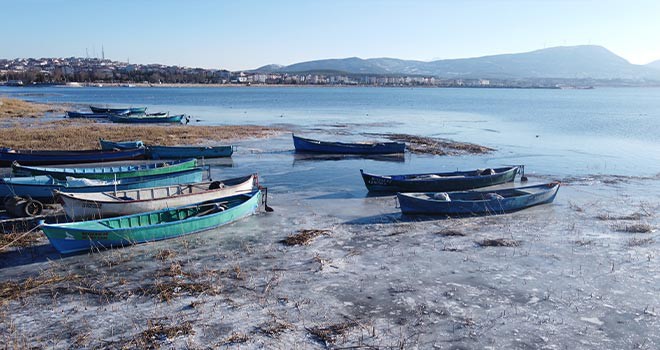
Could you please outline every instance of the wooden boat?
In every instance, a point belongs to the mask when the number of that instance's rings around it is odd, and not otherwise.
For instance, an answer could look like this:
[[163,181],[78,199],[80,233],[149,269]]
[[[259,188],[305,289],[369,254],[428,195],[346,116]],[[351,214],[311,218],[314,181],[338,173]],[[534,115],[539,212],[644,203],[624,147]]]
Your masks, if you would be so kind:
[[[193,158],[214,158],[231,157],[234,148],[231,144],[224,146],[146,146],[146,156],[150,159],[170,159]],[[134,147],[138,145],[143,145],[141,141],[131,141],[115,142],[104,140],[100,140],[102,150],[103,149],[125,149],[130,147]]]
[[397,196],[402,214],[437,214],[456,215],[479,214],[496,214],[519,210],[536,205],[553,202],[560,186],[558,182],[529,186],[504,189],[490,189],[455,192],[400,193]]
[[54,191],[56,196],[59,196],[58,200],[62,203],[67,216],[72,220],[105,218],[153,211],[209,201],[242,193],[248,193],[252,191],[256,183],[256,174],[247,176],[218,181],[187,184],[118,191],[87,193],[73,193]]
[[110,115],[109,118],[112,122],[117,123],[180,123],[184,116],[183,114],[179,115],[168,115],[163,117],[156,116],[138,115]]
[[145,147],[144,143],[141,140],[133,141],[115,142],[107,140],[99,139],[99,142],[102,150],[124,149],[128,149],[141,148]]
[[69,178],[66,180],[59,180],[47,175],[28,177],[4,178],[0,180],[0,199],[16,196],[27,198],[30,197],[43,203],[54,203],[53,190],[79,193],[117,191],[151,187],[165,186],[189,183],[194,183],[202,181],[205,169],[199,167],[193,169],[175,173],[120,179],[113,181],[90,179],[85,179]]
[[140,107],[118,108],[112,108],[104,107],[90,106],[91,111],[94,113],[102,113],[121,114],[125,114],[128,112],[129,114],[138,113],[136,114],[142,113],[146,113],[146,111],[147,107]]
[[185,146],[147,146],[147,157],[151,159],[176,159],[192,157],[199,158],[213,158],[230,157],[233,153],[233,146],[229,145],[224,146],[209,146],[205,147]]
[[405,149],[405,143],[397,142],[379,142],[357,143],[328,142],[304,138],[292,135],[296,152],[324,153],[337,154],[383,154],[404,153]]
[[9,166],[15,161],[25,165],[43,165],[66,164],[89,163],[105,162],[129,160],[137,160],[145,158],[145,149],[117,150],[106,151],[100,150],[68,151],[62,150],[17,150],[9,148],[0,148],[0,165],[5,166]]
[[70,167],[62,168],[46,167],[24,166],[16,162],[12,163],[12,170],[15,175],[22,176],[49,175],[55,178],[64,180],[68,177],[111,180],[132,177],[146,176],[172,173],[191,169],[196,167],[197,163],[196,159],[182,160],[144,164],[97,167]]
[[492,169],[479,169],[471,171],[463,171],[439,173],[412,174],[398,175],[377,175],[366,173],[361,169],[360,171],[363,179],[368,190],[372,192],[419,192],[423,191],[434,192],[456,191],[465,190],[495,185],[513,181],[520,168],[516,166],[505,167]]
[[154,113],[133,113],[121,114],[120,112],[120,115],[127,115],[133,117],[167,117],[170,115],[169,112],[158,112]]
[[69,118],[86,118],[91,119],[106,118],[110,117],[108,113],[87,113],[71,111],[67,111],[65,115]]
[[262,195],[260,190],[256,190],[250,193],[233,196],[194,205],[100,220],[58,224],[43,224],[41,228],[54,247],[61,253],[68,253],[86,251],[92,248],[106,248],[121,247],[134,244],[173,238],[215,228],[237,220],[255,213],[260,203]]

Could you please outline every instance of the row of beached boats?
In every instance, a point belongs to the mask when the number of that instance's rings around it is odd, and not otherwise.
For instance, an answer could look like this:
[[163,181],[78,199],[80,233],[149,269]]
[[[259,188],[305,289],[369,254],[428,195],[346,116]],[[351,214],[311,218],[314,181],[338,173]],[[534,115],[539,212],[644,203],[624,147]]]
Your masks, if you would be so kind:
[[[533,206],[552,202],[557,194],[560,184],[556,182],[511,188],[489,189],[479,190],[483,188],[513,182],[518,173],[526,181],[523,166],[511,166],[502,168],[436,173],[383,175],[370,174],[360,170],[364,182],[369,192],[396,193],[402,214],[459,215],[501,213],[519,210]],[[351,143],[322,141],[292,135],[295,150],[302,153],[383,155],[394,154],[401,154],[405,152],[405,142],[369,142]]]
[[[256,174],[218,181],[204,180],[205,168],[198,165],[196,158],[146,164],[94,167],[47,167],[12,163],[12,176],[0,180],[0,197],[5,198],[5,206],[19,207],[26,215],[34,215],[40,205],[58,202],[71,222],[42,225],[42,229],[54,247],[63,254],[97,248],[117,247],[137,243],[166,239],[214,228],[254,213],[265,199]],[[492,188],[492,186],[513,182],[519,173],[524,179],[524,166],[509,166],[499,168],[437,173],[381,175],[359,171],[369,192],[380,194],[396,194],[402,213],[408,215],[462,215],[506,213],[553,201],[559,188],[559,182],[525,186]],[[400,148],[389,143],[329,143],[293,136],[296,152],[348,154],[379,154]],[[138,141],[104,142],[104,148],[135,150],[147,148]]]
[[110,108],[93,106],[89,106],[91,112],[67,111],[65,117],[72,118],[97,119],[107,119],[114,123],[181,123],[183,119],[184,121],[189,122],[190,117],[183,114],[172,115],[168,112],[148,113],[146,111],[147,107],[114,108]]

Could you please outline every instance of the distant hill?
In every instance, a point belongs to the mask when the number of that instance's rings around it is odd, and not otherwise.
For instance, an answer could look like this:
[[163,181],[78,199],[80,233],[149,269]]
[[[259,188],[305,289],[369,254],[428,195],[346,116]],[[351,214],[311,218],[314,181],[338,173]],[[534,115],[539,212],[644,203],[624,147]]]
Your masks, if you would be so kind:
[[657,70],[660,70],[660,60],[657,60],[647,64],[646,66]]
[[287,72],[339,71],[352,74],[386,74],[427,75],[445,78],[489,78],[514,79],[518,78],[611,79],[660,80],[660,72],[650,66],[634,65],[601,46],[584,45],[586,46],[555,47],[523,53],[495,55],[473,58],[439,60],[430,62],[384,58],[363,59],[355,57],[339,59],[318,60],[298,63],[287,66],[264,66],[272,68],[258,71]]

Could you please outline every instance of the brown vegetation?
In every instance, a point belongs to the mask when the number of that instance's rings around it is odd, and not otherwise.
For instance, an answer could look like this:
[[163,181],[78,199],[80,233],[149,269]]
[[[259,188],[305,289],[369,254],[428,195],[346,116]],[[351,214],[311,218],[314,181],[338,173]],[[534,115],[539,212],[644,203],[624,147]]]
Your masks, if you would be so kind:
[[55,149],[70,150],[99,149],[99,138],[116,141],[135,140],[141,140],[147,144],[162,145],[192,145],[207,144],[213,141],[220,142],[240,139],[268,137],[281,131],[280,129],[252,125],[236,126],[193,126],[175,125],[171,126],[157,125],[142,126],[126,125],[120,125],[92,122],[51,122],[36,125],[31,127],[15,126],[0,129],[1,146],[19,149]]
[[521,243],[521,242],[517,240],[501,238],[496,238],[498,239],[484,239],[476,242],[479,246],[484,247],[518,247]]
[[284,244],[292,246],[297,245],[306,245],[308,244],[317,237],[321,235],[327,235],[331,231],[327,230],[309,229],[307,230],[302,230],[298,231],[298,233],[290,235],[285,239],[283,241]]
[[338,337],[343,335],[358,325],[356,322],[344,322],[323,327],[319,326],[308,328],[308,332],[324,343],[327,347],[328,346],[335,343]]
[[35,118],[42,117],[47,112],[60,112],[65,109],[61,106],[29,102],[17,99],[5,98],[0,98],[0,119],[22,117]]
[[459,142],[452,140],[439,138],[427,137],[405,134],[378,134],[368,133],[372,135],[386,138],[393,141],[401,142],[405,142],[407,150],[412,153],[422,154],[443,155],[478,154],[488,153],[489,152],[494,151],[494,149],[471,143]]

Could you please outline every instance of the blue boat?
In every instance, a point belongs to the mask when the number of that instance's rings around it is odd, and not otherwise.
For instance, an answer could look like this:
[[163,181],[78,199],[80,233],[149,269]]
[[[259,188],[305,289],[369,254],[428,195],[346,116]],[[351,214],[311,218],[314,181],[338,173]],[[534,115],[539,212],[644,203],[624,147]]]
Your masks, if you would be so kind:
[[66,180],[59,180],[47,175],[28,177],[24,177],[6,178],[0,179],[0,199],[16,196],[25,198],[30,197],[43,203],[54,203],[53,190],[77,193],[103,192],[135,189],[201,182],[205,171],[207,171],[203,168],[200,167],[189,170],[175,173],[163,174],[149,176],[125,178],[116,180],[104,180],[69,178]]
[[113,123],[180,123],[184,116],[183,114],[179,115],[154,116],[142,115],[120,115],[110,115],[109,118]]
[[[146,156],[150,159],[174,159],[197,158],[214,158],[231,157],[235,148],[231,145],[217,146],[150,146],[146,145]],[[113,149],[120,149],[135,148],[136,146],[143,145],[142,141],[131,141],[115,142],[104,140],[100,140],[101,148],[106,150]]]
[[118,108],[112,108],[104,107],[90,106],[91,111],[94,113],[101,113],[122,114],[126,114],[127,112],[130,114],[137,114],[146,113],[146,111],[147,107],[140,107]]
[[356,143],[328,142],[304,138],[292,135],[296,152],[309,153],[343,154],[385,154],[404,153],[405,149],[405,143],[397,142],[374,142]]
[[519,210],[533,206],[553,202],[560,186],[558,182],[504,189],[489,189],[455,192],[398,193],[397,196],[402,214],[453,215],[488,214],[499,214]]
[[140,140],[134,141],[130,141],[116,142],[100,139],[99,138],[99,142],[102,150],[125,149],[130,149],[141,148],[145,147],[144,143]]
[[71,111],[67,111],[65,115],[69,118],[84,118],[91,119],[108,118],[110,114],[106,113],[87,113]]
[[360,170],[367,189],[371,192],[420,192],[424,191],[431,192],[459,191],[495,185],[513,181],[520,168],[517,166],[510,166],[501,168],[487,169],[480,169],[469,171],[461,171],[453,172],[395,175],[378,175],[366,173],[362,170]]
[[54,247],[61,253],[70,253],[89,250],[93,248],[116,248],[141,243],[173,238],[215,228],[224,225],[255,213],[259,206],[263,195],[259,189],[250,193],[221,198],[215,200],[187,206],[98,220],[58,224],[42,224],[42,230]]
[[0,165],[5,166],[9,166],[15,161],[25,165],[43,165],[66,164],[91,163],[132,160],[139,160],[145,158],[145,149],[117,150],[112,150],[108,151],[100,150],[68,151],[60,150],[17,150],[10,148],[0,148]]

